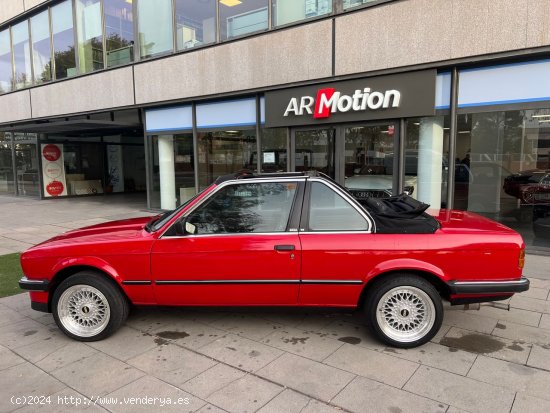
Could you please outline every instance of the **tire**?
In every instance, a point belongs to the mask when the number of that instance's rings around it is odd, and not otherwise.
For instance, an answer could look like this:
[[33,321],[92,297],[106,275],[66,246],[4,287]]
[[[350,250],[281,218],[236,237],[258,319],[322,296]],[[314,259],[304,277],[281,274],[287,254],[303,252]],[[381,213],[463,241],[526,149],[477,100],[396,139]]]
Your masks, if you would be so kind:
[[115,282],[100,274],[89,271],[82,271],[71,276],[65,280],[56,288],[52,298],[52,309],[54,320],[63,333],[76,340],[87,342],[102,340],[117,331],[125,321],[129,312],[129,303],[126,297],[119,289]]
[[365,312],[369,326],[378,339],[391,346],[401,348],[410,348],[419,346],[429,341],[440,329],[443,319],[443,305],[440,295],[433,285],[421,277],[407,274],[396,274],[375,283],[367,294],[365,302]]

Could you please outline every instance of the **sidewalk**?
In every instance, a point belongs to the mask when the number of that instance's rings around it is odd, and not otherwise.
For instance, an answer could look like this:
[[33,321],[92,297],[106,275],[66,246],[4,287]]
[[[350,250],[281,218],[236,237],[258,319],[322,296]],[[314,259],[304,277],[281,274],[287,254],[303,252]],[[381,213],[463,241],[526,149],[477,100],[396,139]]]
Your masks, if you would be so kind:
[[[27,293],[0,299],[0,412],[209,412],[279,412],[283,413],[368,412],[550,412],[550,275],[550,257],[528,255],[525,273],[531,280],[531,290],[511,298],[511,312],[485,307],[478,311],[446,311],[442,330],[431,342],[419,348],[407,350],[389,348],[377,342],[363,325],[361,315],[330,310],[210,308],[206,309],[135,308],[124,327],[112,337],[100,342],[82,343],[70,340],[57,329],[51,315],[31,310]],[[51,235],[70,228],[111,219],[144,214],[137,204],[107,204],[99,208],[97,201],[67,204],[67,211],[57,211],[47,201],[38,205],[41,210],[39,216],[31,202],[15,200],[10,202],[0,199],[3,215],[0,219],[2,249],[16,251],[37,240],[45,230]],[[43,396],[40,406],[28,404],[28,396]],[[22,223],[17,215],[26,217]]]

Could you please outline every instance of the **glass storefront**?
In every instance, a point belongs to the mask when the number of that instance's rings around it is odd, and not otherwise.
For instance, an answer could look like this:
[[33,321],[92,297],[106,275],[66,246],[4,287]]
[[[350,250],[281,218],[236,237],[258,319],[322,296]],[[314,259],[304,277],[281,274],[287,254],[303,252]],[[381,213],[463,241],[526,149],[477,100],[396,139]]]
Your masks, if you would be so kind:
[[0,194],[15,194],[15,184],[13,168],[12,147],[11,133],[4,133],[0,132]]
[[295,154],[294,157],[294,170],[298,172],[314,170],[325,174],[333,178],[335,177],[335,128],[327,128],[325,129],[315,129],[295,130],[294,135]]
[[52,78],[52,68],[51,45],[49,33],[49,15],[47,10],[46,10],[30,18],[32,42],[32,48],[34,71],[34,83],[39,84],[50,81]]
[[198,171],[199,189],[203,189],[212,183],[218,176],[243,171],[253,171],[257,169],[254,163],[254,155],[257,151],[256,138],[256,129],[244,129],[236,130],[200,131],[198,134]]
[[15,86],[17,90],[32,85],[32,75],[31,62],[30,45],[28,19],[22,22],[12,26],[12,40],[13,54],[15,73]]
[[37,136],[33,134],[13,133],[13,139],[15,154],[15,166],[17,178],[17,191],[19,195],[28,196],[39,196],[40,192],[39,178],[38,149]]
[[244,2],[233,0],[219,0],[220,29],[221,39],[224,40],[268,29],[268,0],[249,0]]
[[[264,173],[286,172],[288,165],[288,156],[287,149],[288,143],[287,128],[263,128],[261,134],[261,156],[260,160],[261,164],[261,171]],[[255,153],[252,162],[253,166],[257,164],[256,154]]]

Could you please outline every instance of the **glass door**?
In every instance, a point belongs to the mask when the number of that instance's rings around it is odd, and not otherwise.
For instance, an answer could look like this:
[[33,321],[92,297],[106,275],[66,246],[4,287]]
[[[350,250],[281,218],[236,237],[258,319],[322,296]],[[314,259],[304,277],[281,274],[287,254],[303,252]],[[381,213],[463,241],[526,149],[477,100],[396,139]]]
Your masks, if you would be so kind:
[[[394,147],[398,129],[394,123],[383,123],[373,125],[346,125],[342,127],[345,142],[344,153],[344,172],[345,186],[358,198],[374,197],[379,198],[389,197],[394,194],[397,183],[398,170],[397,165],[398,159],[395,155],[398,149]],[[405,177],[404,190],[412,193],[416,184],[416,177]]]
[[301,129],[293,130],[292,137],[292,143],[294,155],[292,170],[298,172],[314,170],[321,172],[335,179],[335,128],[317,128],[315,129]]

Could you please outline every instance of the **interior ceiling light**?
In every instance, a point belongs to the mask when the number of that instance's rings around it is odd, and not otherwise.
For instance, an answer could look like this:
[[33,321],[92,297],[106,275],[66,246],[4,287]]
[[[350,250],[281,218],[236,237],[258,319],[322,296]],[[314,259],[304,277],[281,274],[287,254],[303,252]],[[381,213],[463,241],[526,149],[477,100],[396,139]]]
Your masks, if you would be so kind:
[[547,120],[540,120],[537,122],[542,123],[550,123],[550,119],[545,119]]
[[546,114],[542,115],[532,115],[532,118],[543,118],[550,117],[550,114]]
[[238,0],[220,0],[219,2],[224,5],[228,7],[232,7],[238,5],[242,3],[242,1]]

